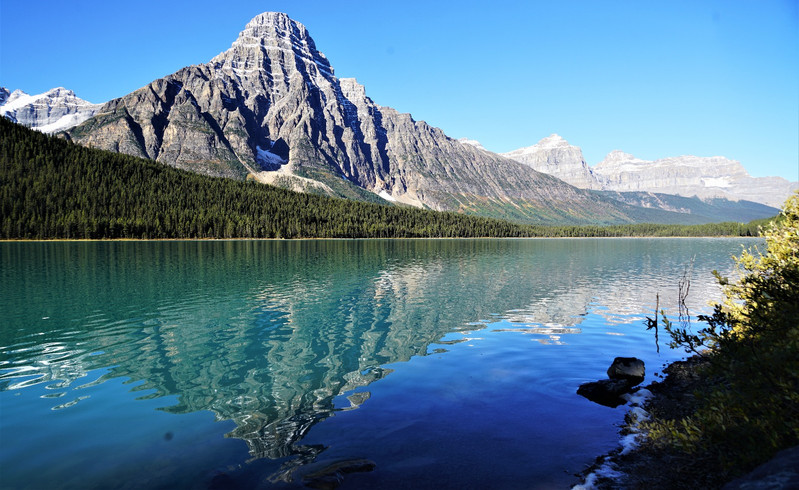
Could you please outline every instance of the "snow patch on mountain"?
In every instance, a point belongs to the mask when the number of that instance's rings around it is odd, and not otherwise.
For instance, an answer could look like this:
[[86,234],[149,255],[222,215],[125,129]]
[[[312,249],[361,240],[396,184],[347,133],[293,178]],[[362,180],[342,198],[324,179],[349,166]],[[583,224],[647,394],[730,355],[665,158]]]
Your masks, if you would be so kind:
[[750,176],[740,162],[722,156],[704,157],[688,155],[658,159],[653,161],[641,159],[620,150],[613,150],[593,168],[586,165],[579,147],[572,146],[556,133],[541,140],[535,145],[514,150],[503,155],[531,166],[537,170],[557,177],[577,187],[602,191],[659,193],[690,197],[696,196],[702,199],[724,198],[735,201],[748,200],[779,208],[793,191],[799,188],[799,183],[776,177],[755,178]]
[[4,88],[0,88],[0,115],[31,128],[47,133],[53,133],[71,128],[83,122],[96,114],[102,104],[93,104],[77,97],[73,91],[61,87],[57,87],[41,94],[30,95],[18,89],[10,93]]
[[279,167],[287,163],[287,161],[278,155],[268,150],[261,148],[260,146],[256,146],[256,161],[264,168],[272,168]]
[[702,179],[702,183],[707,187],[713,187],[728,188],[732,185],[728,177],[719,177],[717,178],[706,178]]
[[279,155],[277,155],[268,150],[265,150],[259,146],[256,146],[255,149],[257,151],[257,155],[258,163],[261,163],[282,165],[287,162]]
[[553,134],[540,140],[537,144],[501,154],[506,157],[528,165],[537,171],[552,175],[576,187],[587,189],[598,189],[599,185],[584,159],[580,148],[569,144],[564,138],[557,134]]
[[385,190],[381,190],[378,194],[378,196],[388,201],[393,202],[397,202],[397,199],[395,198],[391,195]]
[[66,114],[55,121],[51,123],[35,127],[35,129],[44,133],[50,133],[50,134],[66,130],[76,126],[91,118],[96,112],[96,110],[93,110],[70,114]]
[[459,138],[457,141],[463,144],[469,145],[484,151],[487,151],[482,145],[479,141],[467,138],[463,137],[465,138]]

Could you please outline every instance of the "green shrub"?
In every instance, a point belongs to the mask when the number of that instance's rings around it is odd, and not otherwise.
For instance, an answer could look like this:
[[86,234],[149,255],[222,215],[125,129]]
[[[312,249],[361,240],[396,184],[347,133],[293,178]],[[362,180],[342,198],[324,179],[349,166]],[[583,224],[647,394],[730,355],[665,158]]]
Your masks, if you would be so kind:
[[708,359],[707,368],[701,372],[706,387],[696,394],[696,409],[692,415],[677,421],[654,421],[646,425],[652,442],[704,458],[720,472],[733,475],[743,472],[767,460],[780,450],[799,444],[799,192],[788,200],[780,217],[765,230],[766,253],[745,251],[735,261],[741,277],[735,282],[716,274],[724,289],[725,301],[715,307],[712,315],[699,318],[708,325],[696,333],[666,321],[665,326],[672,339],[671,345],[695,352]]

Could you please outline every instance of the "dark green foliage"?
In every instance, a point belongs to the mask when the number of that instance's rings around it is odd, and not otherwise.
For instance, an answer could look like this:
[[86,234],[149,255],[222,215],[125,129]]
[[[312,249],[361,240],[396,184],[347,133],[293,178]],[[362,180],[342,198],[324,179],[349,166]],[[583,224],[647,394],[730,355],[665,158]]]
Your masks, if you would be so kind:
[[390,205],[373,204],[300,193],[261,184],[199,175],[130,156],[87,148],[33,131],[0,118],[0,239],[198,238],[328,238],[481,237],[528,237],[545,236],[576,237],[748,235],[756,231],[756,227],[735,223],[694,226],[654,225],[583,226],[551,227],[518,224],[506,221]]
[[706,471],[732,476],[746,471],[767,460],[780,450],[799,444],[799,193],[788,200],[780,219],[773,222],[765,232],[767,253],[745,251],[736,260],[741,276],[736,282],[716,275],[727,297],[723,304],[716,306],[712,315],[700,317],[707,325],[695,334],[687,327],[666,322],[665,326],[672,339],[671,345],[701,355],[709,361],[703,373],[705,381],[703,389],[697,394],[695,411],[680,421],[654,421],[648,424],[653,441],[669,445],[692,459],[703,457]]

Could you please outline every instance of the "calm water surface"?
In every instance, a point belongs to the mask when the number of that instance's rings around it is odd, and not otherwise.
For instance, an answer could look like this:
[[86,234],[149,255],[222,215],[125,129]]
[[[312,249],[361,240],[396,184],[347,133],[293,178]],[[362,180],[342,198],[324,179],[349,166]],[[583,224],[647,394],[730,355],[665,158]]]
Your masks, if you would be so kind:
[[647,383],[664,363],[685,356],[662,345],[660,354],[641,320],[652,311],[658,293],[661,306],[675,312],[679,277],[691,273],[691,313],[707,311],[706,302],[720,297],[711,270],[732,271],[732,255],[757,242],[740,239],[567,239],[559,240],[240,241],[0,243],[0,484],[4,488],[301,488],[304,474],[341,459],[367,458],[377,464],[375,471],[347,475],[342,488],[565,488],[577,482],[574,475],[616,445],[625,407],[613,409],[594,404],[574,393],[581,382],[602,378],[614,356],[638,356],[647,362]]

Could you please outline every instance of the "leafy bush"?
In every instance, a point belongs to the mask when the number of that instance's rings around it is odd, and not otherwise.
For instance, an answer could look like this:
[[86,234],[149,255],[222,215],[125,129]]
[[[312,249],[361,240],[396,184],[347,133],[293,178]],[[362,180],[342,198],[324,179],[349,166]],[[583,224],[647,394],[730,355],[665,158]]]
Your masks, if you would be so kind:
[[742,473],[767,460],[780,450],[799,444],[799,192],[788,200],[780,217],[765,230],[766,253],[744,251],[735,261],[741,277],[735,283],[715,273],[724,290],[725,300],[715,307],[713,315],[700,317],[708,325],[694,334],[689,327],[678,327],[666,320],[665,327],[672,339],[671,347],[682,347],[709,359],[703,372],[705,388],[696,394],[696,409],[692,415],[677,421],[652,421],[647,426],[651,441],[706,460],[718,473],[732,475]]

